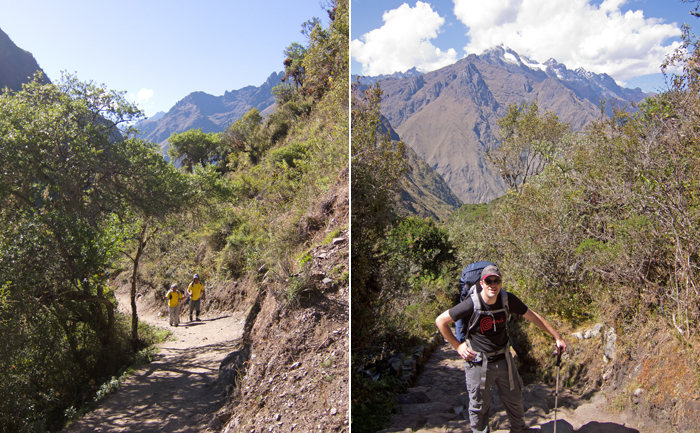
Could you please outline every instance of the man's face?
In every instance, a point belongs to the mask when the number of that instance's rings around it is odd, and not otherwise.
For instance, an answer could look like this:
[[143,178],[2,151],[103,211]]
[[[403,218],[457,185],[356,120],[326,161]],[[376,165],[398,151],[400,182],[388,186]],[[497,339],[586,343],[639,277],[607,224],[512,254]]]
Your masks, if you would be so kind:
[[194,282],[197,283],[199,283],[199,278],[194,278]]
[[502,279],[496,275],[491,275],[482,280],[482,288],[487,291],[488,296],[492,296],[500,292],[501,287],[502,283]]

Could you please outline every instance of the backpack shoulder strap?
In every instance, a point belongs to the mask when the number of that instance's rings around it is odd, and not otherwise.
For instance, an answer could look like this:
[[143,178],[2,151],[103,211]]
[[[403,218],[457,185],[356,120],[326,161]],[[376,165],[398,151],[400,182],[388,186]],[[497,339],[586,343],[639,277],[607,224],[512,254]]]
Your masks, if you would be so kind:
[[476,285],[473,285],[469,292],[469,294],[472,300],[474,308],[475,311],[480,310],[482,309],[481,302],[481,297],[480,297],[476,288]]
[[478,320],[482,309],[481,299],[476,289],[476,284],[470,290],[470,295],[473,305],[473,310],[465,333],[467,341],[469,340],[473,331],[472,331]]
[[502,306],[506,313],[506,321],[510,320],[510,313],[508,301],[508,294],[505,289],[501,289],[500,294],[501,296]]

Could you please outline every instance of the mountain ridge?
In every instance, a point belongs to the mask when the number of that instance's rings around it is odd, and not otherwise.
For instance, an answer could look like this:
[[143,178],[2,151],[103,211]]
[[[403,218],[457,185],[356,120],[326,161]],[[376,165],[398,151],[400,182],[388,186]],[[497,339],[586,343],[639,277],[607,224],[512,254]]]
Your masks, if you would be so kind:
[[272,92],[272,88],[281,82],[284,72],[274,72],[259,86],[246,86],[242,88],[224,92],[224,95],[216,96],[200,91],[192,92],[180,100],[166,112],[141,121],[135,125],[140,132],[139,137],[151,142],[158,144],[165,158],[169,159],[167,152],[168,144],[167,140],[173,133],[180,133],[190,129],[201,128],[203,132],[208,133],[222,132],[232,123],[239,119],[252,108],[256,108],[263,114],[269,112],[275,105],[275,98]]
[[43,82],[48,83],[50,81],[34,57],[31,53],[17,46],[7,34],[0,28],[0,90],[6,87],[13,91],[21,90],[22,84],[27,83],[31,80],[35,72],[40,71],[43,75]]
[[[537,102],[541,111],[549,110],[557,114],[562,122],[568,122],[574,131],[583,129],[590,121],[599,118],[601,101],[606,101],[605,108],[609,113],[615,101],[622,103],[636,102],[649,95],[638,89],[622,89],[609,75],[592,73],[580,68],[574,71],[553,59],[540,63],[519,55],[508,47],[496,46],[479,55],[472,54],[444,68],[423,74],[401,74],[377,80],[383,91],[381,111],[404,142],[441,175],[460,200],[465,203],[487,202],[503,194],[506,189],[500,176],[492,171],[485,157],[486,146],[497,138],[497,120],[504,115],[508,105]],[[369,78],[359,77],[362,88],[373,81]]]

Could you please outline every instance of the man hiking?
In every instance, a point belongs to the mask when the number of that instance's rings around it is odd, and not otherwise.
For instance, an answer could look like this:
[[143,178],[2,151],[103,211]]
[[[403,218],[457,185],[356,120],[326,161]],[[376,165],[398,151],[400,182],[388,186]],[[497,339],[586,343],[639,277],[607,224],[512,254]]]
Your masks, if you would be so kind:
[[193,311],[196,311],[196,321],[201,321],[199,317],[200,311],[200,306],[201,300],[205,300],[205,291],[204,286],[200,283],[199,278],[197,273],[193,277],[193,281],[189,285],[187,291],[190,298],[189,305],[189,319],[191,323],[193,320]]
[[[552,336],[556,341],[558,353],[563,353],[567,346],[559,334],[538,314],[529,308],[516,296],[501,289],[502,279],[500,270],[495,265],[489,265],[482,270],[480,279],[475,286],[475,292],[458,305],[442,313],[436,320],[436,325],[444,337],[465,361],[465,375],[467,388],[469,395],[469,420],[473,433],[488,433],[492,384],[497,384],[500,399],[504,405],[510,421],[510,433],[517,433],[540,430],[530,430],[525,426],[522,390],[522,381],[512,359],[507,328],[507,321],[511,311],[522,316]],[[466,334],[466,341],[460,343],[448,325],[460,319],[470,324]]]
[[172,284],[169,291],[166,293],[165,298],[168,304],[169,310],[169,322],[170,326],[179,326],[179,315],[180,307],[179,303],[183,295],[177,288],[177,284]]

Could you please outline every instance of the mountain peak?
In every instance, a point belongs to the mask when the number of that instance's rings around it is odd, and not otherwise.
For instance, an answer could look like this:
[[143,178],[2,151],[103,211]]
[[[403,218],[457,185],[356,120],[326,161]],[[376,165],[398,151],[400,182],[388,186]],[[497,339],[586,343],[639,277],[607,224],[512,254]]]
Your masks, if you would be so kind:
[[373,77],[353,75],[352,80],[353,82],[359,80],[361,84],[366,85],[372,85],[376,82],[391,78],[397,79],[410,78],[420,76],[426,73],[414,67],[404,72],[395,72],[391,74],[385,74]]
[[[32,54],[18,47],[4,31],[0,28],[0,89],[7,87],[11,90],[16,91],[21,90],[22,84],[30,82],[35,72],[39,71],[43,72]],[[43,82],[46,83],[51,82],[44,73]]]
[[504,45],[500,45],[485,50],[481,55],[477,56],[480,60],[520,73],[525,69],[537,74],[543,72],[549,77],[557,78],[568,85],[589,87],[602,97],[629,100],[633,92],[635,100],[647,95],[639,90],[623,89],[609,74],[591,72],[582,67],[578,67],[574,70],[568,69],[566,65],[552,58],[542,63],[519,54],[512,49]]
[[[442,176],[454,193],[465,203],[487,202],[505,192],[499,173],[492,171],[485,157],[485,149],[498,138],[497,122],[508,106],[536,101],[541,109],[555,112],[562,122],[569,123],[573,130],[581,130],[590,122],[599,119],[601,100],[620,100],[624,103],[640,101],[645,96],[642,92],[620,88],[609,75],[590,72],[582,68],[570,69],[552,57],[543,63],[529,58],[504,45],[500,45],[488,49],[479,55],[472,54],[449,66],[413,78],[399,78],[389,77],[381,81],[383,94],[381,110],[406,145],[410,147]],[[610,103],[606,103],[605,109],[610,110]]]
[[140,137],[148,141],[159,144],[167,159],[167,139],[174,133],[179,133],[191,129],[201,128],[203,132],[221,132],[232,123],[239,119],[252,108],[257,108],[261,113],[275,104],[275,96],[270,92],[284,74],[273,72],[261,86],[247,86],[240,89],[225,92],[220,96],[215,96],[202,91],[196,91],[192,92],[179,101],[166,113],[158,113],[151,118],[138,123],[136,127],[141,131]]
[[154,121],[159,119],[165,116],[166,113],[164,111],[160,111],[147,119],[153,121]]
[[273,72],[267,79],[265,83],[266,86],[272,87],[276,86],[281,80],[284,76],[284,72]]

